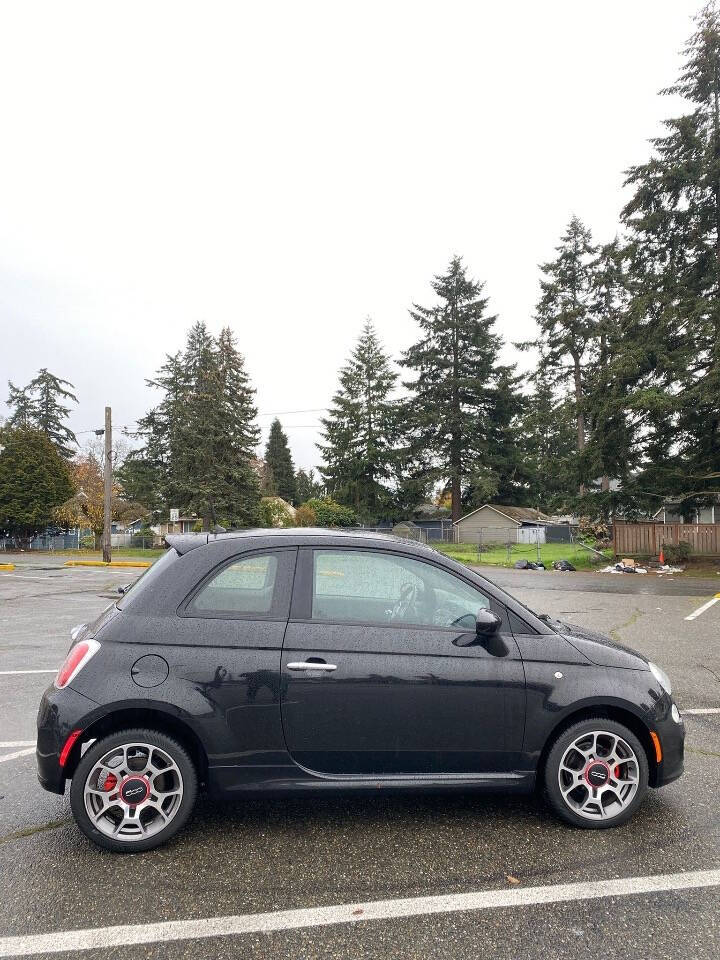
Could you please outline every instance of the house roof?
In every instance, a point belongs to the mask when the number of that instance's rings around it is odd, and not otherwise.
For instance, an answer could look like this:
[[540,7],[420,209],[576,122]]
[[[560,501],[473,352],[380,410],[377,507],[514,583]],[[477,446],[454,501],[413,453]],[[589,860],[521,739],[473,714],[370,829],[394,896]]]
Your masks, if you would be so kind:
[[487,503],[465,515],[454,523],[459,523],[483,509],[490,509],[518,525],[528,522],[533,523],[547,523],[551,522],[550,518],[534,508],[500,505],[495,505]]

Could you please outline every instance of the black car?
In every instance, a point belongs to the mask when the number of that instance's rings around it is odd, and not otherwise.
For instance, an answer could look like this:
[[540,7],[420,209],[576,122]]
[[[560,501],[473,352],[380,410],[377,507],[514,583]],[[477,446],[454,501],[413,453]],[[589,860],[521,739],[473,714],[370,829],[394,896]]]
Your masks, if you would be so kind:
[[425,546],[386,536],[322,530],[260,530],[218,535],[198,534],[167,538],[168,550],[127,592],[92,624],[76,629],[68,657],[42,699],[38,717],[37,759],[42,787],[61,794],[69,778],[72,811],[81,830],[98,845],[119,851],[149,850],[176,834],[187,820],[200,787],[230,795],[393,788],[531,790],[542,786],[553,809],[574,827],[605,828],[626,822],[640,804],[649,786],[659,787],[681,776],[685,730],[664,672],[640,655],[587,631],[539,616],[481,576]]

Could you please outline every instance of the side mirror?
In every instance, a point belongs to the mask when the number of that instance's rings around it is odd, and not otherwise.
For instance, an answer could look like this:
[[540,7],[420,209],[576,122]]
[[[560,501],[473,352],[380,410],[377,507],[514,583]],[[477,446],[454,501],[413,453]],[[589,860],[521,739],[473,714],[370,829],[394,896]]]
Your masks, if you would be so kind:
[[500,617],[488,609],[484,608],[478,611],[476,618],[476,635],[478,638],[485,639],[495,636],[498,632],[502,622]]

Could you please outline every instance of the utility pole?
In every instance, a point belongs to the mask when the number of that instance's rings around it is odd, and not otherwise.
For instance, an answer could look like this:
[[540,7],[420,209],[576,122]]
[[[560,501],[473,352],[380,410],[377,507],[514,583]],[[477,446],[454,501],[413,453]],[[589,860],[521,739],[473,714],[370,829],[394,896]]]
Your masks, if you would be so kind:
[[112,428],[111,407],[105,407],[104,450],[104,514],[103,537],[103,561],[109,563],[111,559],[111,506],[112,484]]

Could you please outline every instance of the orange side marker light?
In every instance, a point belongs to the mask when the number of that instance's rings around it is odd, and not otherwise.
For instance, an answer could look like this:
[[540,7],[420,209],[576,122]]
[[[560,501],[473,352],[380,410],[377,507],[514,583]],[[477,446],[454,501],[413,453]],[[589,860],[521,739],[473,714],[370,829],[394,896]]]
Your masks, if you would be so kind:
[[655,750],[656,760],[659,764],[662,760],[662,750],[660,741],[658,735],[654,731],[650,731],[650,736],[653,742]]

